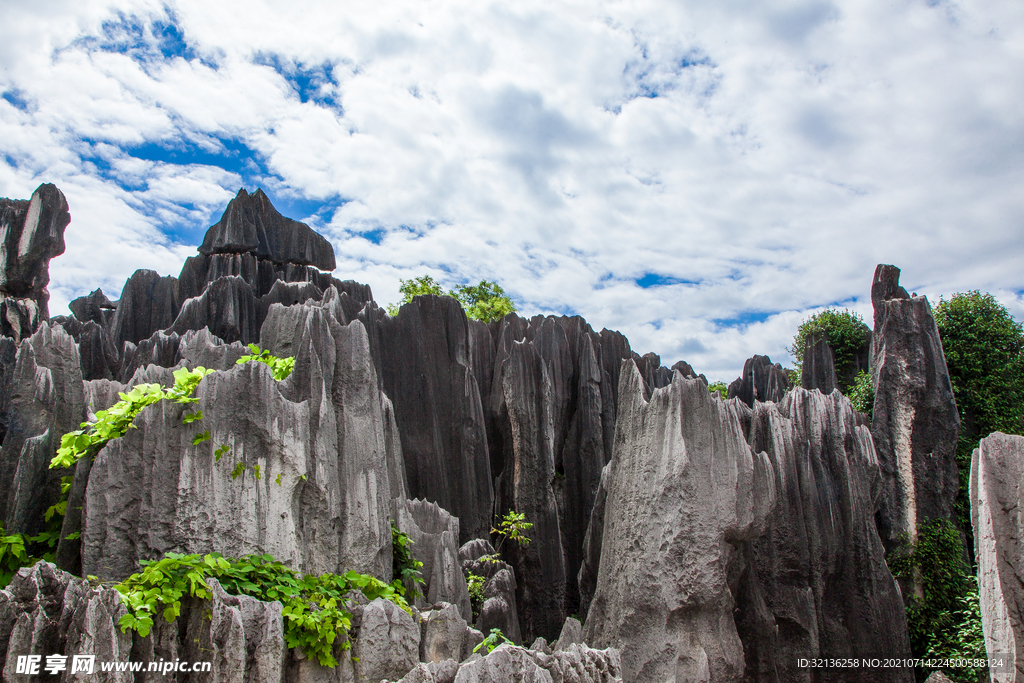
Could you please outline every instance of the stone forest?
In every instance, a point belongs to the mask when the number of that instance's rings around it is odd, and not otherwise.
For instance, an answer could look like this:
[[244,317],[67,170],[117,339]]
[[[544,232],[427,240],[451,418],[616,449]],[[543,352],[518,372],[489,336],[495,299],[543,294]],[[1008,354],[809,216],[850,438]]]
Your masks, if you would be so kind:
[[[3,681],[474,682],[904,682],[949,680],[943,663],[924,669],[914,659],[907,604],[928,591],[920,570],[895,571],[901,553],[938,519],[956,529],[957,554],[977,565],[977,599],[989,667],[978,670],[985,681],[1024,681],[1024,555],[1021,551],[1024,437],[982,433],[967,474],[955,459],[961,421],[932,305],[900,287],[898,267],[879,264],[869,285],[875,320],[840,373],[828,335],[807,336],[800,377],[762,355],[750,358],[723,398],[691,365],[639,354],[617,331],[596,331],[581,317],[471,319],[452,296],[417,296],[389,315],[364,284],[336,278],[333,246],[308,226],[280,215],[263,192],[239,192],[176,277],[138,269],[113,302],[99,289],[70,303],[71,316],[48,315],[49,261],[63,252],[70,207],[57,187],[42,184],[29,200],[0,199],[0,508],[6,588],[0,592],[0,662]],[[868,372],[874,392],[869,409],[858,410],[838,388],[848,373]],[[969,510],[956,513],[961,479],[970,483]]]

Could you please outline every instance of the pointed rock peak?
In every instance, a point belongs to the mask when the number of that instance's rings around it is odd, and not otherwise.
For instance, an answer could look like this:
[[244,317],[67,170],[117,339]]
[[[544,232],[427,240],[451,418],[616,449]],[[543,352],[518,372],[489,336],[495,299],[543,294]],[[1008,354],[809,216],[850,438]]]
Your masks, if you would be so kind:
[[875,269],[871,292],[872,301],[877,307],[877,302],[894,299],[910,299],[909,295],[904,288],[899,285],[900,268],[892,265],[880,264]]
[[305,224],[283,216],[275,208],[265,193],[260,188],[250,195],[243,187],[228,205],[220,221],[209,229],[198,251],[203,254],[238,253],[254,253],[257,257],[277,263],[290,263],[306,266],[313,266],[324,271],[333,271],[336,266],[334,251],[329,241]]

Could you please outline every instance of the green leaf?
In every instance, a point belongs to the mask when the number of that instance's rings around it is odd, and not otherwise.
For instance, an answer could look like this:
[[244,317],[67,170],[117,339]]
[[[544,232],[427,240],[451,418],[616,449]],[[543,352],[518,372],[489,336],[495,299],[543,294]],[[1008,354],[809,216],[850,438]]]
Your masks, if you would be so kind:
[[192,439],[192,445],[197,445],[211,439],[211,435],[209,430],[208,430],[196,435]]
[[239,460],[235,466],[231,473],[232,479],[236,479],[243,474],[245,468],[245,464]]

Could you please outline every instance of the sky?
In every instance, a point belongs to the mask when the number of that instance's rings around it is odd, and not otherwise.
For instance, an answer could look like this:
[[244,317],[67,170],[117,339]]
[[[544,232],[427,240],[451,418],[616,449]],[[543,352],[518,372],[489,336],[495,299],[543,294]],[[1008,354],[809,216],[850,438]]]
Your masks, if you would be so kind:
[[504,287],[523,314],[580,314],[594,327],[621,331],[639,354],[655,351],[666,366],[683,359],[713,380],[731,381],[755,352],[791,365],[788,347],[801,320],[827,307],[849,307],[871,322],[870,285],[876,263],[901,267],[901,285],[932,300],[973,289],[991,292],[1021,321],[1024,311],[1024,2],[943,0],[584,2],[551,1],[276,2],[0,0],[0,196],[27,198],[40,183],[53,182],[67,195],[72,215],[65,254],[51,261],[51,315],[66,313],[69,300],[100,287],[113,300],[136,267],[175,276],[239,188],[263,189],[283,214],[304,221],[332,240],[338,258],[337,277],[369,283],[380,304],[398,301],[400,280],[429,274],[447,287],[488,279]]

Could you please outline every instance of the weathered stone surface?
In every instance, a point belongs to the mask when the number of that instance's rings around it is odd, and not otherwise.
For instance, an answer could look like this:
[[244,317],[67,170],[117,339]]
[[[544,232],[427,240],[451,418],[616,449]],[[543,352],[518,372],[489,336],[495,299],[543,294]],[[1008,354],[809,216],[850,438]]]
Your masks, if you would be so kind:
[[16,359],[18,344],[12,338],[0,335],[0,444],[5,437],[9,427],[11,398],[13,387],[12,381],[16,366]]
[[76,298],[69,303],[69,308],[74,317],[83,323],[92,321],[104,327],[110,324],[117,304],[109,300],[100,288],[98,288],[86,296]]
[[935,671],[926,679],[925,683],[953,683],[953,681],[941,671]]
[[401,679],[400,683],[453,683],[458,672],[459,664],[454,660],[450,659],[438,662],[420,663]]
[[503,683],[507,681],[515,681],[519,683],[553,683],[552,675],[529,655],[529,650],[503,644],[481,659],[467,663],[460,667],[454,683]]
[[29,200],[13,200],[0,197],[0,334],[13,338],[17,342],[34,333],[49,316],[48,307],[49,260],[65,251],[64,231],[71,220],[65,196],[53,184],[43,184],[38,187]]
[[[492,461],[503,469],[496,492],[498,512],[515,509],[516,486],[524,496],[553,496],[558,524],[535,526],[528,535],[546,548],[557,549],[564,557],[564,613],[579,609],[579,593],[576,578],[582,558],[583,542],[607,450],[604,441],[606,433],[614,431],[614,407],[605,404],[615,396],[606,386],[612,376],[601,367],[602,359],[609,354],[633,355],[619,334],[605,331],[599,336],[580,317],[535,317],[528,321],[509,315],[500,323],[488,411],[497,439],[491,443]],[[530,457],[531,450],[516,451],[531,442],[516,440],[518,435],[539,435],[542,443],[548,442],[554,474],[548,481],[515,475],[521,457]],[[524,382],[522,358],[512,356],[522,353],[524,345],[532,348],[528,365],[545,370],[534,380]],[[542,391],[547,398],[547,408],[523,411],[523,402],[532,391]],[[560,625],[551,615],[548,636],[554,638]],[[536,610],[521,604],[523,612]],[[520,406],[511,411],[512,402]],[[541,382],[532,388],[531,382]],[[513,414],[517,423],[513,429]]]
[[[500,509],[517,510],[534,524],[529,535],[534,541],[524,547],[511,542],[504,545],[503,551],[516,571],[523,638],[528,642],[539,636],[554,638],[566,615],[565,597],[566,571],[561,544],[557,504],[552,488],[555,472],[553,446],[560,439],[554,428],[555,421],[565,424],[563,415],[554,415],[565,411],[553,382],[551,374],[532,342],[515,342],[503,367],[502,385],[511,433],[507,446],[511,447],[503,482],[504,488]],[[562,329],[552,323],[550,327],[557,335]],[[564,333],[555,339],[564,340]]]
[[69,675],[67,680],[94,680],[120,683],[189,680],[187,674],[144,670],[134,675],[128,671],[100,672],[100,662],[148,662],[168,661],[209,662],[211,669],[198,678],[234,683],[281,683],[286,656],[280,603],[262,602],[250,597],[227,595],[215,579],[207,579],[213,597],[207,601],[183,599],[181,617],[169,624],[161,618],[155,620],[152,634],[145,638],[121,631],[117,624],[125,610],[118,592],[109,588],[93,588],[83,580],[55,568],[44,561],[20,570],[5,591],[0,591],[0,660],[4,660],[3,680],[48,680],[45,675],[29,678],[15,672],[18,655],[43,655],[42,666],[49,655],[65,655],[69,671],[73,655],[95,655],[94,673]]
[[439,662],[449,659],[460,661],[463,657],[464,644],[467,638],[469,627],[465,619],[463,619],[457,606],[447,603],[439,603],[431,609],[421,614],[421,634],[419,658],[421,662]]
[[311,265],[325,271],[332,271],[337,267],[333,249],[327,240],[303,223],[284,217],[274,207],[260,188],[251,195],[241,188],[237,195],[228,205],[220,221],[209,229],[199,250],[203,254],[234,253],[253,252],[256,256],[278,263],[288,263],[306,266]]
[[1014,664],[992,674],[992,681],[999,683],[1024,680],[1024,616],[1020,607],[1024,602],[1024,554],[1020,550],[1024,535],[1024,518],[1021,514],[1024,492],[1024,437],[1007,435],[997,432],[983,439],[973,453],[970,482],[971,513],[975,544],[975,555],[978,565],[979,597],[986,648],[990,658],[998,652]]
[[411,616],[392,602],[378,598],[364,608],[359,632],[352,649],[352,653],[357,679],[370,681],[397,680],[406,675],[419,662],[420,642],[420,629]]
[[168,328],[178,315],[182,304],[178,291],[177,279],[169,276],[161,277],[153,270],[137,270],[127,281],[122,289],[121,296],[111,322],[111,338],[116,348],[120,350],[125,342],[137,343],[152,336],[154,332]]
[[[145,409],[135,421],[137,428],[103,448],[93,464],[83,511],[82,555],[85,572],[117,578],[137,570],[139,560],[159,556],[168,551],[205,552],[217,550],[231,557],[266,551],[299,570],[312,573],[357,571],[391,579],[390,497],[381,398],[362,323],[356,322],[344,327],[318,306],[272,306],[270,310],[261,345],[279,356],[296,355],[295,370],[289,378],[278,384],[265,364],[249,363],[205,378],[197,391],[200,402],[191,407],[204,412],[202,424],[181,425],[182,406],[165,401]],[[210,440],[193,446],[192,436],[208,429]],[[231,449],[218,463],[213,453],[222,443]],[[237,480],[230,476],[237,462],[245,471]],[[170,384],[168,369],[161,383]]]
[[423,296],[402,307],[397,317],[391,318],[375,307],[368,307],[359,315],[369,330],[375,363],[385,392],[392,401],[401,442],[409,491],[413,497],[435,502],[460,520],[460,542],[486,535],[490,528],[493,503],[491,476],[481,400],[470,365],[469,324],[461,305],[452,297]]
[[480,561],[470,564],[470,572],[487,577],[483,590],[485,599],[475,625],[476,629],[488,635],[492,629],[497,628],[510,640],[516,643],[523,643],[516,601],[516,581],[512,568],[502,562],[493,562]]
[[19,346],[9,384],[8,428],[0,450],[0,509],[4,517],[4,530],[34,535],[44,530],[44,514],[47,508],[59,501],[61,471],[48,469],[63,434],[77,429],[85,417],[81,370],[78,349],[73,340],[59,324],[45,324]]
[[611,462],[602,469],[601,477],[584,540],[582,551],[583,558],[578,575],[578,583],[580,595],[580,614],[585,620],[596,588],[604,529],[604,520],[611,467]]
[[472,609],[466,581],[462,571],[457,543],[459,536],[459,520],[435,504],[425,501],[399,498],[394,501],[397,527],[409,536],[412,542],[411,553],[413,558],[423,563],[421,573],[425,583],[418,589],[423,595],[416,600],[416,606],[423,610],[430,605],[442,602],[455,604],[460,612],[464,621],[472,621]]
[[[6,588],[0,592],[0,660],[4,661],[3,681],[27,680],[26,676],[16,673],[18,655],[40,655],[44,667],[47,655],[64,654],[70,658],[74,655],[94,655],[97,661],[128,661],[132,648],[132,636],[121,632],[116,623],[125,612],[117,591],[107,588],[93,589],[83,580],[56,569],[52,564],[40,562],[33,566],[20,569]],[[114,672],[107,677],[95,679],[121,683],[131,683],[132,675],[128,672]]]
[[745,361],[741,377],[736,379],[728,386],[727,398],[738,398],[749,406],[753,406],[754,401],[780,401],[790,387],[790,378],[780,364],[773,364],[768,356],[756,355]]
[[48,266],[50,260],[65,252],[64,231],[70,222],[68,205],[63,193],[51,184],[42,184],[33,193],[29,200],[15,200],[0,198],[0,293],[13,297],[31,298],[42,292],[49,282]]
[[466,562],[476,560],[484,555],[489,555],[495,552],[493,546],[489,540],[481,538],[471,540],[462,545],[458,550],[460,565],[464,566]]
[[213,281],[200,296],[185,301],[173,323],[168,326],[168,331],[183,334],[187,331],[208,328],[214,335],[228,342],[240,341],[244,344],[255,343],[259,339],[261,324],[257,310],[257,301],[251,286],[241,278],[236,276],[226,276]]
[[803,360],[801,370],[801,384],[804,389],[810,390],[817,389],[823,394],[829,394],[839,386],[839,380],[836,374],[834,363],[834,355],[826,334],[809,335],[805,340],[803,352]]
[[565,621],[561,632],[557,641],[552,646],[555,651],[567,651],[574,644],[583,644],[582,624],[576,619],[572,617],[568,617]]
[[462,663],[455,678],[456,683],[504,683],[511,680],[520,683],[540,682],[563,683],[612,683],[623,680],[621,674],[621,659],[618,651],[612,648],[600,650],[574,645],[567,651],[550,654],[530,649],[503,644],[484,657]]
[[[874,522],[874,504],[880,485],[878,464],[868,428],[859,424],[850,402],[837,391],[828,395],[796,387],[778,403],[756,403],[751,413],[741,404],[740,423],[750,422],[748,440],[754,452],[764,452],[771,462],[778,502],[768,519],[767,528],[757,540],[740,544],[739,557],[732,563],[730,583],[737,602],[736,622],[745,653],[746,680],[806,683],[818,680],[819,672],[797,666],[798,658],[827,658],[910,657],[905,611],[898,587],[885,563],[885,552]],[[912,670],[831,670],[829,681],[914,681]]]
[[770,461],[762,454],[754,454],[744,439],[739,420],[728,405],[712,398],[703,382],[675,375],[670,386],[653,392],[649,403],[643,399],[642,379],[634,363],[625,362],[621,373],[615,449],[610,472],[597,588],[584,627],[584,640],[598,647],[616,646],[623,653],[622,674],[626,680],[686,680],[731,681],[741,679],[744,669],[743,648],[732,617],[735,604],[729,588],[726,567],[733,544],[757,538],[775,502],[774,475]]
[[871,430],[881,469],[882,487],[877,520],[880,535],[887,550],[895,549],[903,535],[915,540],[919,524],[934,518],[953,518],[953,504],[959,488],[959,477],[955,454],[960,422],[937,327],[927,297],[910,297],[898,284],[899,268],[880,264],[876,269],[872,289],[874,321],[872,374],[875,394]]

